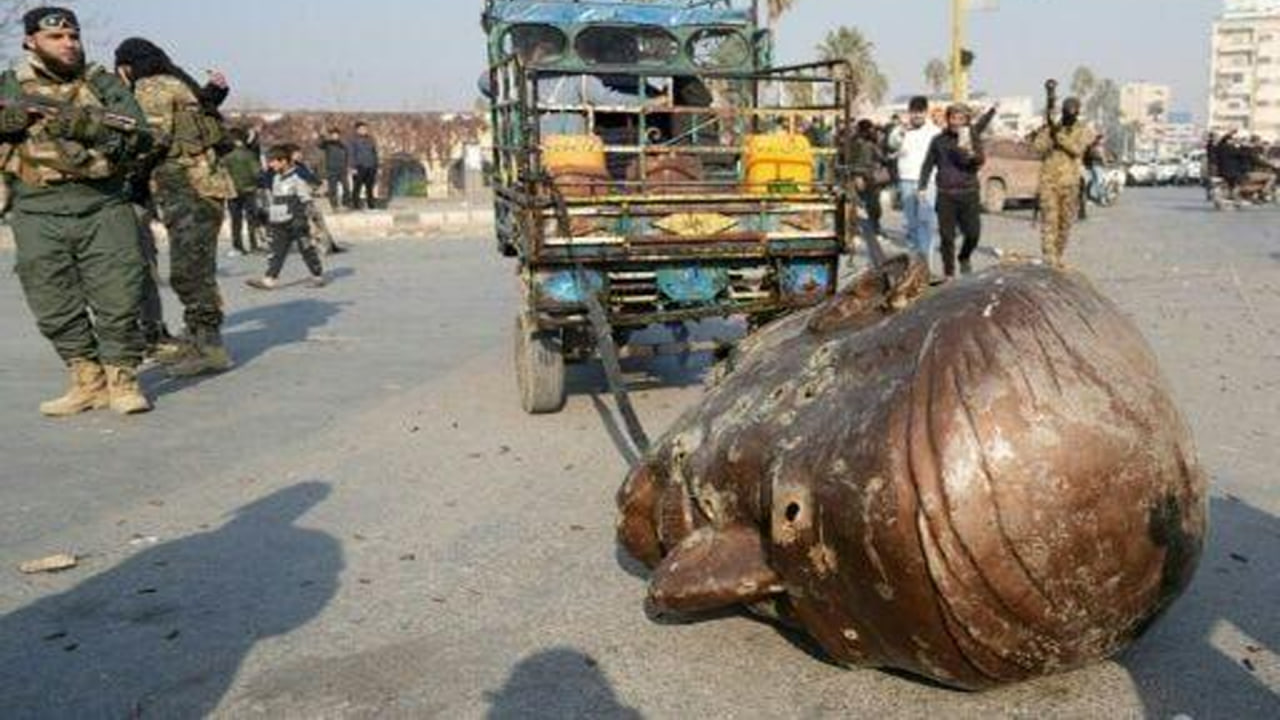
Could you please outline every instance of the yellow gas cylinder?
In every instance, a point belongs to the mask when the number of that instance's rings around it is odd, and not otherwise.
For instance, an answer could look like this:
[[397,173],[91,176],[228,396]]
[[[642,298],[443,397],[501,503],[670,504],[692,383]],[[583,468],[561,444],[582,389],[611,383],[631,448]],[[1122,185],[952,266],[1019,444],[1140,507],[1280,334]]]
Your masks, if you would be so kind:
[[544,138],[542,146],[543,163],[545,168],[553,177],[562,172],[570,172],[574,174],[606,174],[605,145],[597,135],[583,134],[581,135],[551,135]]
[[810,191],[815,175],[813,147],[806,136],[792,133],[755,134],[747,137],[744,156],[747,190],[755,194],[799,192]]
[[608,194],[609,176],[606,163],[605,145],[597,135],[551,135],[544,138],[542,146],[542,156],[543,166],[562,194],[567,197],[590,197]]

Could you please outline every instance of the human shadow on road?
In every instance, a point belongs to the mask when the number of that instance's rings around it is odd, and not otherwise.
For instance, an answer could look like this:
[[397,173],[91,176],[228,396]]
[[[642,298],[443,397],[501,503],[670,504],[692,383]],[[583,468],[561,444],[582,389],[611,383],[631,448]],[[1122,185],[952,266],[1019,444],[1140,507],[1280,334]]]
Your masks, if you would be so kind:
[[1280,717],[1280,695],[1268,688],[1259,672],[1276,673],[1276,657],[1280,652],[1280,519],[1231,497],[1211,500],[1211,536],[1196,577],[1187,595],[1180,599],[1143,639],[1118,659],[1131,675],[1145,707],[1147,717]]
[[525,658],[515,666],[501,690],[485,695],[492,705],[486,717],[490,720],[523,720],[534,719],[561,720],[576,718],[638,720],[642,717],[639,712],[621,703],[612,687],[594,659],[578,650],[570,648],[553,648]]
[[291,632],[317,616],[335,595],[344,560],[339,542],[325,533],[300,527],[295,522],[329,495],[329,485],[312,482],[289,487],[242,508],[221,528],[154,546],[60,594],[45,598],[0,619],[0,714],[7,718],[87,718],[202,717],[214,710],[233,681],[244,659],[259,641]]
[[337,316],[347,304],[311,298],[305,298],[241,310],[229,315],[225,324],[225,339],[238,366],[247,365],[272,348],[306,342],[311,331],[324,326]]
[[[306,342],[311,331],[324,326],[341,312],[346,303],[306,298],[246,309],[228,315],[223,328],[223,337],[234,364],[233,373],[241,370],[272,348]],[[144,373],[143,379],[149,391],[157,397],[187,390],[219,375],[205,375],[189,378],[168,378],[161,369]]]

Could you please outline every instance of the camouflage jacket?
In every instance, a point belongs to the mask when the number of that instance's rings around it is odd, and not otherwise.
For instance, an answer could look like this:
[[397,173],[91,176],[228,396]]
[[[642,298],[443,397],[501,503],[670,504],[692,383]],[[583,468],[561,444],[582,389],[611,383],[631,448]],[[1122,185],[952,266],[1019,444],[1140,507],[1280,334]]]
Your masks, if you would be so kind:
[[1083,124],[1078,123],[1068,128],[1060,126],[1055,133],[1049,126],[1042,127],[1033,137],[1033,147],[1043,158],[1040,178],[1041,186],[1070,187],[1078,184],[1082,175],[1084,158],[1096,137],[1095,132]]
[[30,55],[12,70],[0,75],[0,100],[21,102],[23,97],[58,105],[97,108],[137,120],[137,129],[133,132],[104,127],[100,139],[91,144],[51,136],[48,130],[50,116],[36,114],[34,123],[20,135],[0,138],[0,164],[7,180],[12,180],[15,206],[24,211],[80,214],[123,198],[123,179],[136,158],[150,144],[145,117],[132,96],[115,75],[98,65],[89,65],[80,77],[68,81],[48,71],[35,55]]
[[236,194],[231,176],[222,165],[214,148],[224,139],[224,132],[220,121],[204,112],[195,93],[180,79],[166,74],[139,79],[134,88],[134,94],[146,115],[155,136],[156,151],[161,157],[158,163],[180,165],[194,190],[203,197],[218,200],[234,198]]

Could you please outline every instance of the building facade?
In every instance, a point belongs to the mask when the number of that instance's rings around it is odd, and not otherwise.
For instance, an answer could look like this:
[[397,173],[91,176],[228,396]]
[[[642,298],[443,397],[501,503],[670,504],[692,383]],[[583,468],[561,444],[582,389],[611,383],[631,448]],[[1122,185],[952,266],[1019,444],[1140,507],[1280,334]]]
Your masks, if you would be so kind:
[[1121,99],[1120,108],[1123,123],[1136,123],[1143,128],[1168,122],[1168,114],[1171,107],[1172,95],[1171,86],[1146,82],[1125,83],[1121,88]]
[[1280,0],[1226,0],[1223,13],[1213,26],[1210,93],[1208,118],[1210,129],[1217,132],[1232,130],[1259,135],[1269,140],[1280,140]]

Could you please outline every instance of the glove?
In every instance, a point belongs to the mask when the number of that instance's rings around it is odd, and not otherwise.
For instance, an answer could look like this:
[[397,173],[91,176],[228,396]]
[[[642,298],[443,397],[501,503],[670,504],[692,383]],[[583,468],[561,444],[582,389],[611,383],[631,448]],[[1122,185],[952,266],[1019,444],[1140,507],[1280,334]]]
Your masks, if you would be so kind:
[[11,105],[0,108],[0,134],[16,134],[25,131],[32,123],[32,117],[23,107]]
[[74,107],[67,110],[52,118],[45,124],[50,135],[56,138],[75,141],[88,145],[96,144],[103,139],[105,132],[105,127],[99,118],[85,107]]

